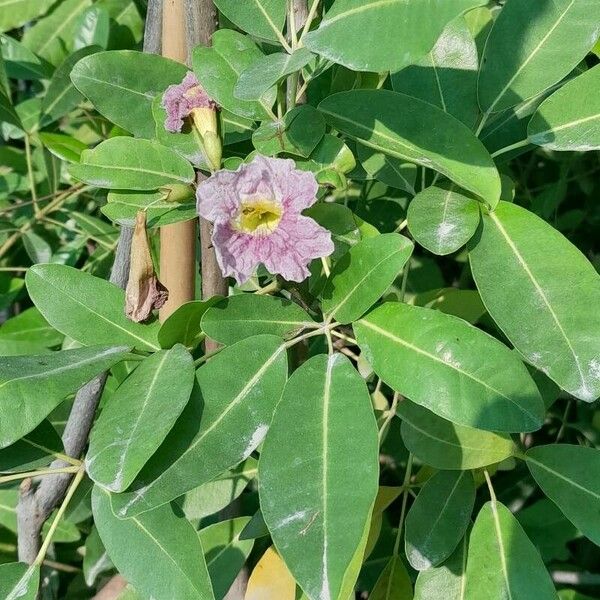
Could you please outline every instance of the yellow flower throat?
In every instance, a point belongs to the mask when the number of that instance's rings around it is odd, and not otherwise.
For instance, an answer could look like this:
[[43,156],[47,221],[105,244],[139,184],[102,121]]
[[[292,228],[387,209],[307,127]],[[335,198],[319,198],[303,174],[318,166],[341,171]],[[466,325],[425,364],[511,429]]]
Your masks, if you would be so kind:
[[236,220],[236,228],[241,231],[256,235],[272,233],[277,227],[281,219],[282,213],[282,209],[281,205],[270,200],[244,201],[241,205],[241,210]]

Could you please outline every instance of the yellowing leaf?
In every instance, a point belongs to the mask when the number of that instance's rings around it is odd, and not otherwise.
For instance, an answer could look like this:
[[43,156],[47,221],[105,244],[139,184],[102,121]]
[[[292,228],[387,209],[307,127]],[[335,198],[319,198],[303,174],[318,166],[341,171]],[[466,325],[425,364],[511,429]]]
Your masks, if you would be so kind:
[[296,586],[293,578],[283,561],[272,546],[270,547],[261,558],[254,569],[249,579],[247,590],[245,596],[245,600],[294,600]]

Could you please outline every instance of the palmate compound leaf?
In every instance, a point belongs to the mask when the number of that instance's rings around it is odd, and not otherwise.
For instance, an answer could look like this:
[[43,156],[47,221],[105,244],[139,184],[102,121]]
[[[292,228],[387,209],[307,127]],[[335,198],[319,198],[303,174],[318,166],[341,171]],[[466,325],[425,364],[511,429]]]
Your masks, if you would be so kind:
[[466,576],[465,598],[472,600],[488,600],[492,598],[519,600],[556,600],[556,592],[549,574],[536,548],[527,537],[520,524],[508,509],[496,500],[492,500],[484,505],[478,515],[470,536]]
[[600,277],[594,267],[578,249],[553,227],[526,209],[503,201],[493,213],[483,216],[480,234],[472,240],[469,255],[472,272],[483,302],[491,316],[518,351],[534,366],[543,372],[565,390],[581,400],[592,402],[600,395],[600,311],[589,309],[600,305]]
[[494,207],[499,200],[501,191],[500,177],[489,153],[468,127],[454,117],[435,106],[417,98],[387,90],[354,90],[334,94],[322,101],[318,107],[329,124],[342,133],[377,151],[433,169],[444,175],[461,187],[477,195],[490,207]]
[[42,422],[45,417],[69,395],[74,393],[96,375],[105,371],[124,358],[129,351],[129,347],[116,347],[93,346],[86,348],[81,348],[39,355],[3,357],[0,368],[0,449],[9,446],[31,431]]
[[145,597],[161,600],[185,599],[190,600],[215,600],[199,536],[191,524],[182,516],[176,514],[170,505],[165,505],[138,516],[126,519],[118,519],[112,511],[110,493],[95,485],[92,494],[92,505],[94,520],[102,541],[110,558],[120,573]]
[[474,503],[476,490],[472,474],[468,471],[456,471],[441,471],[428,480],[419,493],[406,518],[405,546],[407,559],[414,568],[421,571],[440,564],[450,556],[464,535],[469,524]]
[[376,309],[354,324],[354,330],[361,349],[377,374],[391,387],[414,402],[457,424],[494,431],[530,431],[538,429],[543,422],[544,406],[540,394],[525,366],[514,353],[496,339],[456,317],[433,310],[391,301]]
[[310,359],[294,372],[287,384],[262,449],[259,465],[259,492],[262,512],[277,549],[295,578],[310,600],[335,600],[348,597],[354,585],[360,566],[355,557],[363,556],[371,513],[378,489],[378,436],[368,391],[364,382],[347,358],[338,353],[331,356],[318,355]]
[[543,491],[562,511],[566,516],[582,533],[596,544],[600,546],[600,450],[576,445],[556,444],[531,448],[526,454],[527,464],[534,478]]
[[322,293],[324,312],[333,316],[338,322],[349,323],[359,318],[388,290],[410,257],[414,247],[413,243],[402,235],[391,233],[365,239],[354,246],[337,261]]
[[542,0],[533,4],[528,0],[511,0],[506,3],[495,21],[487,40],[481,64],[478,83],[479,104],[482,110],[490,113],[509,108],[542,92],[570,73],[594,45],[598,36],[597,0]]
[[145,351],[155,351],[160,349],[157,341],[158,323],[138,324],[127,319],[124,312],[125,298],[124,291],[111,283],[68,266],[56,264],[35,265],[28,270],[26,277],[27,287],[31,298],[41,313],[54,328],[82,344],[118,344],[129,345]]
[[[431,50],[446,24],[471,8],[485,4],[485,0],[428,0],[417,2],[407,2],[403,0],[336,0],[317,29],[308,34],[305,39],[306,46],[312,51],[353,70],[368,71],[396,71],[415,63]],[[397,40],[403,40],[400,48]]]
[[89,448],[85,460],[87,473],[91,479],[112,492],[121,492],[130,485],[144,465],[159,447],[181,413],[189,399],[194,380],[194,367],[192,357],[184,347],[178,344],[170,350],[156,352],[145,360],[119,387],[105,405],[91,432]]
[[224,349],[197,370],[190,401],[162,445],[140,473],[128,491],[112,497],[113,510],[122,518],[133,516],[168,502],[190,490],[213,479],[247,458],[262,441],[267,431],[287,378],[287,355],[282,339],[268,334],[248,338]]

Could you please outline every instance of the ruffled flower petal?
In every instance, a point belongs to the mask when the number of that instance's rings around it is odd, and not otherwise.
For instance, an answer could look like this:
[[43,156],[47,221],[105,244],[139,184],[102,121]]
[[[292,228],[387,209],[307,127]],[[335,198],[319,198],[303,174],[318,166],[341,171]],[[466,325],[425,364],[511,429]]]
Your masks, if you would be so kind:
[[215,102],[211,99],[201,86],[193,72],[188,72],[180,84],[172,85],[168,87],[163,96],[162,105],[165,109],[167,113],[167,117],[165,121],[165,129],[172,132],[181,132],[185,118],[189,116],[192,110],[196,108],[211,108],[216,111],[217,106]]

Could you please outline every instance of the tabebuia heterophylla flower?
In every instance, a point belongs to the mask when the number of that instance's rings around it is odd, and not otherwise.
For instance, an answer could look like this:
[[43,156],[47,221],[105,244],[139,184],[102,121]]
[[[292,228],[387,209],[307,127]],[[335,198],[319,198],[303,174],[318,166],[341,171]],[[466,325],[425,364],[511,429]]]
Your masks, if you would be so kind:
[[168,291],[157,278],[154,268],[147,236],[146,225],[146,211],[137,211],[136,220],[132,241],[130,259],[130,268],[125,297],[125,314],[131,321],[140,322],[149,318],[153,310],[161,308],[168,299]]
[[194,73],[188,72],[180,84],[172,85],[168,87],[163,96],[162,104],[166,111],[165,129],[173,133],[181,132],[186,119],[191,119],[193,125],[200,135],[206,158],[211,170],[218,170],[221,164],[222,146],[221,140],[219,135],[217,114],[218,106],[208,95],[198,81]]
[[237,171],[219,171],[200,184],[197,190],[198,211],[201,216],[214,224],[212,240],[222,275],[234,277],[239,284],[245,282],[254,272],[261,262],[271,274],[280,274],[286,280],[300,282],[309,276],[308,264],[314,259],[329,256],[334,250],[331,233],[301,212],[315,203],[318,185],[313,173],[296,170],[293,160],[257,157],[251,163],[242,165]]

